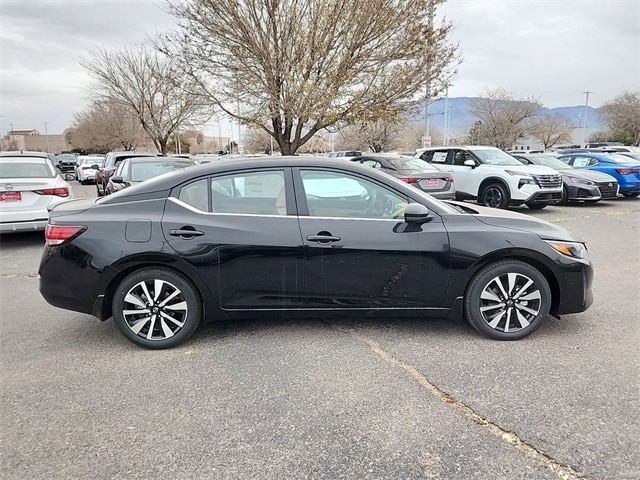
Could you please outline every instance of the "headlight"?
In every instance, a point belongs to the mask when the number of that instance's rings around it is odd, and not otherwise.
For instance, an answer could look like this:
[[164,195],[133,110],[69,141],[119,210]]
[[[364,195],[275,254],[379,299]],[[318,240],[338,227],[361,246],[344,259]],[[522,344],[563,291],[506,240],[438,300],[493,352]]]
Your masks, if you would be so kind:
[[562,254],[574,258],[585,259],[587,256],[587,249],[585,244],[577,242],[568,242],[549,240],[544,241],[557,251]]
[[524,185],[537,185],[537,183],[534,178],[526,177],[521,179],[520,179],[518,184],[518,188],[520,188]]

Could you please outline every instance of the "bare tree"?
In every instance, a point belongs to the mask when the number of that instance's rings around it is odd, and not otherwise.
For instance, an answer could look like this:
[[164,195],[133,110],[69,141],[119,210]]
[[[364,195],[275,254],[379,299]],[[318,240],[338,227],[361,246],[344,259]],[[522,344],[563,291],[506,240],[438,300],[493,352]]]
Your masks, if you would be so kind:
[[205,121],[211,116],[211,109],[204,104],[202,96],[197,95],[197,86],[187,77],[182,74],[177,63],[163,56],[159,52],[140,46],[112,52],[102,49],[91,52],[89,56],[80,60],[81,64],[97,82],[93,93],[97,98],[114,102],[135,113],[137,119],[160,153],[166,154],[168,141],[176,129]]
[[212,103],[245,124],[256,125],[274,138],[284,155],[293,154],[318,132],[337,123],[352,123],[354,119],[398,118],[429,82],[435,88],[448,80],[445,73],[447,67],[458,60],[457,47],[447,44],[453,25],[445,20],[437,27],[428,20],[444,0],[169,0],[168,10],[177,17],[181,31],[158,41],[158,48],[170,54],[188,70],[189,75],[197,80]]
[[85,110],[75,115],[74,127],[71,137],[71,143],[75,148],[94,153],[107,152],[111,150],[133,150],[142,146],[145,142],[146,136],[134,112],[122,105],[111,101],[95,101]]
[[616,97],[612,100],[604,104],[600,109],[600,115],[604,122],[608,127],[610,131],[610,136],[609,140],[619,141],[625,144],[640,145],[640,91],[633,92],[627,91]]
[[258,153],[263,153],[270,154],[273,146],[273,138],[265,132],[265,131],[254,126],[251,126],[245,130],[243,141],[243,145],[247,152]]
[[368,149],[375,153],[393,150],[397,148],[399,136],[403,129],[404,123],[397,121],[387,121],[379,119],[375,121],[358,121],[350,128],[352,136],[357,144],[363,149]]
[[482,97],[470,101],[470,111],[478,120],[473,128],[473,135],[482,143],[496,146],[502,149],[509,149],[516,141],[527,133],[530,119],[538,114],[542,107],[541,101],[532,97],[527,99],[516,99],[514,94],[504,89],[498,89],[491,91],[486,91]]
[[543,115],[533,118],[530,124],[528,132],[531,137],[537,140],[543,145],[545,150],[560,143],[572,142],[572,134],[574,127],[571,121],[567,118],[559,113],[552,114]]

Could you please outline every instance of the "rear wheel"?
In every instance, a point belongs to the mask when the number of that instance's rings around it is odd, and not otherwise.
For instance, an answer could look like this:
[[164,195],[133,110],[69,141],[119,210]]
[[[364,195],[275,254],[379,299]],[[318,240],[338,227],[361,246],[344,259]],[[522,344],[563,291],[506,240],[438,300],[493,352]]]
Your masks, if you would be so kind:
[[480,203],[484,206],[494,208],[504,209],[507,207],[509,200],[508,194],[506,189],[501,183],[494,183],[485,187],[480,198]]
[[202,309],[200,299],[194,286],[183,275],[168,269],[151,267],[139,270],[126,277],[117,288],[112,301],[113,317],[118,328],[127,339],[137,345],[151,349],[171,348],[180,344],[190,337],[202,320]]
[[548,283],[544,277],[537,269],[526,263],[516,260],[502,260],[489,265],[480,270],[472,279],[465,293],[464,302],[466,319],[474,328],[488,337],[497,340],[515,340],[523,338],[536,331],[545,321],[549,313],[552,298]]

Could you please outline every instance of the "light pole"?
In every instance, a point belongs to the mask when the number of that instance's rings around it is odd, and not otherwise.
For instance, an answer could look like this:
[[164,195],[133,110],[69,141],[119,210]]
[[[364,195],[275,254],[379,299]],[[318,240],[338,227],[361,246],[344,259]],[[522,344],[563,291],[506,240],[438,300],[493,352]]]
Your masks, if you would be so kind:
[[45,128],[45,133],[47,149],[47,153],[50,153],[49,139],[48,136],[47,122],[45,120],[44,124]]
[[583,128],[587,129],[587,112],[589,97],[590,94],[595,92],[589,91],[583,91],[582,93],[586,94],[586,100],[584,109],[583,122]]
[[444,128],[443,143],[444,145],[448,145],[448,133],[449,122],[448,99],[448,94],[449,86],[451,86],[454,84],[447,83],[446,88],[444,112]]

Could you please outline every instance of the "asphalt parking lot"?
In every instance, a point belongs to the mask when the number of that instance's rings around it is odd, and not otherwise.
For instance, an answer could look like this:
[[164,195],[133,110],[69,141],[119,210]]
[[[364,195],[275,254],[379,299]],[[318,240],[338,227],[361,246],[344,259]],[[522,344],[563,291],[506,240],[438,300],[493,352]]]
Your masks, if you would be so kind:
[[[462,321],[408,319],[396,320],[258,320],[216,324],[200,329],[187,343],[168,351],[145,351],[125,341],[112,322],[50,307],[39,295],[37,269],[43,242],[42,232],[0,236],[1,417],[0,478],[343,479],[640,479],[640,460],[637,454],[640,374],[638,355],[640,308],[640,199],[621,199],[589,206],[551,207],[538,211],[518,210],[560,225],[585,238],[595,267],[595,303],[586,313],[550,319],[538,332],[518,342],[496,342],[483,337]],[[77,196],[95,196],[95,186],[73,186]]]

